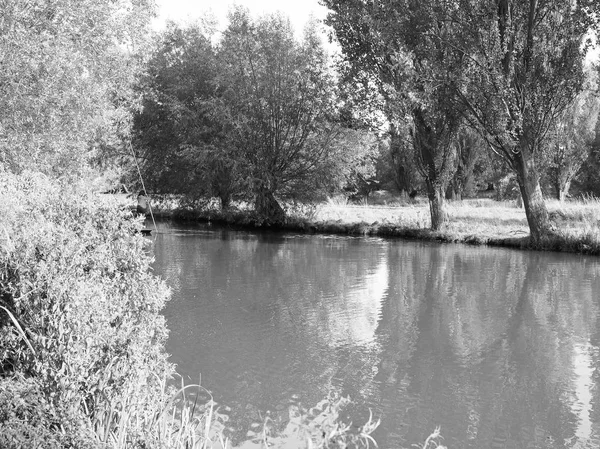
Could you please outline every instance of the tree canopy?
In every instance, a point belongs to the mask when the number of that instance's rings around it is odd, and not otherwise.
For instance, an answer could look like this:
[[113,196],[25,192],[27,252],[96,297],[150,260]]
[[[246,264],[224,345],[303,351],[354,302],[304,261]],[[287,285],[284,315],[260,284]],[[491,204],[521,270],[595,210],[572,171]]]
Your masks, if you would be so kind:
[[337,134],[335,100],[336,84],[328,64],[328,59],[313,23],[306,27],[302,41],[296,41],[289,19],[279,15],[266,16],[253,21],[246,10],[239,8],[231,12],[229,25],[224,34],[219,51],[224,67],[223,74],[228,81],[226,98],[234,125],[234,138],[238,154],[252,190],[256,196],[256,209],[261,215],[272,216],[277,207],[274,201],[274,194],[285,197],[307,194],[326,187],[329,170],[335,166],[333,144]]
[[142,62],[134,56],[143,48],[154,6],[153,0],[2,0],[0,4],[2,12],[0,16],[0,91],[0,161],[8,169],[16,172],[29,168],[60,175],[80,171],[90,155],[90,142],[118,126],[127,127],[128,110],[133,100],[131,88]]
[[327,21],[333,28],[346,60],[351,66],[350,73],[371,83],[385,102],[385,112],[388,119],[396,128],[408,128],[417,166],[425,181],[430,204],[432,228],[438,230],[446,220],[444,205],[445,190],[454,170],[456,149],[453,143],[462,120],[461,114],[453,98],[452,83],[464,77],[463,57],[444,45],[445,41],[453,39],[454,30],[451,19],[456,7],[451,3],[429,1],[392,3],[388,2],[367,2],[359,0],[324,0],[331,11]]
[[365,159],[365,154],[376,151],[374,137],[365,130],[353,129],[344,119],[339,102],[338,82],[314,21],[308,24],[301,39],[297,39],[288,19],[278,14],[254,18],[245,9],[237,7],[231,11],[228,26],[217,44],[198,26],[180,27],[173,24],[163,33],[150,61],[147,75],[140,86],[143,96],[143,107],[134,120],[135,146],[143,161],[144,175],[156,190],[184,193],[189,196],[219,196],[223,207],[227,207],[235,196],[252,200],[258,214],[268,221],[281,221],[285,217],[279,199],[310,200],[338,189]]
[[502,0],[495,2],[459,0],[460,14],[457,18],[457,25],[461,31],[458,40],[448,43],[465,55],[470,66],[468,90],[456,88],[462,104],[469,110],[468,118],[473,126],[481,131],[491,149],[501,156],[517,176],[532,237],[537,241],[549,232],[550,225],[540,186],[541,170],[540,165],[548,148],[548,135],[561,115],[584,86],[584,58],[591,45],[590,32],[597,30],[600,5],[594,1],[565,2],[556,0],[532,0],[525,2]]

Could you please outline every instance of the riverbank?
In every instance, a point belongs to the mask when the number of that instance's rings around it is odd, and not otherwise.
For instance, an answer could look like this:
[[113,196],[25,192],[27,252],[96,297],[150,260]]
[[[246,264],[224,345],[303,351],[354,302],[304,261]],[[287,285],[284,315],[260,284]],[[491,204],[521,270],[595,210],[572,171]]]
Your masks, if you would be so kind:
[[600,256],[600,201],[596,199],[585,199],[561,203],[554,200],[547,201],[553,232],[537,246],[531,242],[524,209],[517,207],[516,201],[496,201],[488,198],[449,202],[447,206],[449,221],[441,231],[430,231],[429,207],[425,198],[409,201],[382,195],[362,204],[352,204],[343,199],[334,199],[315,205],[291,204],[285,205],[287,219],[284,225],[272,225],[264,222],[254,214],[249,205],[241,203],[227,211],[220,211],[216,202],[206,204],[203,208],[181,207],[176,197],[164,197],[155,203],[155,216],[185,221],[209,222],[229,226],[309,233],[376,236],[507,247],[520,249],[568,252]]

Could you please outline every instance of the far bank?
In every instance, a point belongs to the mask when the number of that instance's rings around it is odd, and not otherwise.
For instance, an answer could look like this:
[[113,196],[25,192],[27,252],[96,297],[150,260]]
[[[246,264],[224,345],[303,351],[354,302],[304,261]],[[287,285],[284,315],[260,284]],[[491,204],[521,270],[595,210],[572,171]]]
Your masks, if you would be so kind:
[[239,202],[227,210],[220,210],[216,201],[207,201],[200,205],[187,205],[176,196],[154,196],[153,201],[153,216],[180,221],[208,222],[224,226],[304,233],[375,236],[506,247],[520,249],[567,252],[591,255],[600,255],[600,200],[591,198],[562,202],[548,199],[547,204],[552,224],[552,232],[539,245],[533,245],[529,237],[529,231],[524,209],[517,206],[516,201],[497,201],[486,198],[447,202],[449,221],[440,231],[430,231],[429,207],[426,199],[409,200],[380,196],[354,205],[344,198],[331,199],[317,204],[285,203],[286,220],[282,223],[271,223],[258,216],[247,203]]

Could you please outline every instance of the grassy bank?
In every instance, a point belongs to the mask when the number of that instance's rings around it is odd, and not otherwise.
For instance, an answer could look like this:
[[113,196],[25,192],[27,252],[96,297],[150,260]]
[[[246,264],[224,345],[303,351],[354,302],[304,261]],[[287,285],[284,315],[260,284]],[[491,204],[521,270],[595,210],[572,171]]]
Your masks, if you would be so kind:
[[[535,246],[530,242],[527,222],[524,209],[517,206],[516,201],[497,201],[487,198],[448,202],[447,207],[449,222],[441,231],[430,231],[429,207],[426,199],[420,198],[415,201],[392,197],[388,194],[381,194],[359,204],[353,204],[342,198],[332,199],[315,205],[291,204],[285,205],[288,218],[284,225],[270,228],[298,232],[380,236],[430,240],[446,242],[496,246],[552,251],[561,251],[595,255],[600,255],[600,199],[586,198],[561,203],[555,200],[548,200],[547,204],[552,224],[552,233],[542,242]],[[176,197],[165,197],[155,202],[156,215],[182,220],[204,221],[246,227],[264,227],[265,223],[255,215],[247,203],[238,203],[235,208],[225,212],[220,211],[216,201],[206,203],[200,208],[181,205]]]

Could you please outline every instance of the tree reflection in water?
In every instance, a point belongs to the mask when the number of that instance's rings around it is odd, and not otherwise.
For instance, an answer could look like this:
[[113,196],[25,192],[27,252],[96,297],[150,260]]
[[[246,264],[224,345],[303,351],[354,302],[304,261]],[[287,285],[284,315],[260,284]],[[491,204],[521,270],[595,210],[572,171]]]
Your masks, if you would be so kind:
[[600,334],[598,320],[600,293],[600,263],[597,259],[569,255],[373,239],[255,234],[198,228],[194,233],[187,229],[165,228],[155,241],[156,270],[174,288],[174,297],[165,312],[171,331],[168,348],[181,373],[197,380],[198,373],[229,416],[234,437],[239,441],[262,420],[267,412],[285,417],[291,404],[315,405],[332,390],[352,396],[356,404],[349,412],[355,423],[367,418],[369,406],[383,421],[375,436],[381,447],[406,447],[423,440],[436,425],[441,425],[445,444],[452,448],[481,447],[595,447],[600,444],[598,425],[600,421],[597,392]]

